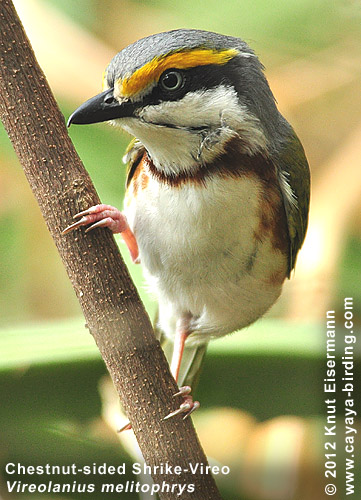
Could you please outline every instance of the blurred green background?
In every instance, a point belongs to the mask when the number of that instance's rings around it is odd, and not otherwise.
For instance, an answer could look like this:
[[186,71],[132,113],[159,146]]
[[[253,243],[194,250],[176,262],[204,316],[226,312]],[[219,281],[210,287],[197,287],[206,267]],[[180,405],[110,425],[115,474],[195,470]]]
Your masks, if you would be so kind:
[[[83,101],[100,91],[102,72],[114,54],[136,39],[156,32],[183,27],[205,29],[241,37],[251,45],[261,59],[283,115],[292,123],[306,150],[312,173],[312,202],[309,232],[292,281],[286,284],[282,297],[265,319],[241,333],[212,344],[197,395],[204,410],[194,417],[207,453],[216,460],[231,465],[233,474],[220,484],[225,499],[324,499],[323,444],[321,432],[324,419],[322,385],[325,369],[324,334],[326,309],[335,309],[339,320],[338,331],[342,337],[343,297],[354,298],[355,331],[360,332],[361,298],[361,239],[360,222],[361,176],[360,161],[361,127],[361,5],[359,1],[294,0],[271,2],[264,0],[195,1],[85,0],[16,0],[16,6],[36,54],[66,118]],[[123,461],[126,454],[115,433],[101,420],[102,397],[97,384],[106,370],[86,332],[76,298],[6,134],[0,129],[0,392],[0,463],[16,460],[29,463]],[[129,136],[104,124],[71,128],[69,133],[103,201],[121,207],[124,190],[125,168],[121,161]],[[154,306],[144,289],[140,267],[131,264],[120,237],[118,242],[150,314],[154,313]],[[339,457],[339,490],[341,497],[344,488],[341,446]],[[0,499],[18,498],[6,492],[0,471]],[[355,352],[360,390],[360,348]],[[354,498],[361,499],[360,478]],[[361,477],[359,456],[357,473]],[[337,412],[343,416],[341,403]],[[340,424],[339,440],[343,438]]]

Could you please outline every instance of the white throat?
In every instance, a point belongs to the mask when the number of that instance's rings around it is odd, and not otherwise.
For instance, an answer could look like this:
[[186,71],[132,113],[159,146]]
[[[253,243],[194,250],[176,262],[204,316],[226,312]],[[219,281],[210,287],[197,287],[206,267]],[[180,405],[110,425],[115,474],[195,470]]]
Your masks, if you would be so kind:
[[245,153],[253,154],[262,149],[266,149],[266,139],[257,118],[251,116],[239,102],[236,91],[232,87],[220,86],[212,89],[189,92],[179,101],[167,101],[141,108],[137,117],[114,120],[115,123],[134,136],[145,146],[156,168],[171,175],[194,171],[199,165],[209,162],[224,151],[225,144],[237,134],[241,138]]

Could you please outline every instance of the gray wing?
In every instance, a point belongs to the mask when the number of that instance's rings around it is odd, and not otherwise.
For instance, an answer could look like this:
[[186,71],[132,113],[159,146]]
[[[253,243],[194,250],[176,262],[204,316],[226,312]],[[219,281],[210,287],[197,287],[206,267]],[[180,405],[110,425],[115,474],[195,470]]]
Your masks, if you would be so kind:
[[301,143],[292,129],[292,134],[289,140],[281,147],[279,152],[276,156],[275,162],[277,169],[280,186],[283,196],[288,226],[290,240],[289,273],[294,269],[298,252],[302,245],[305,238],[308,222],[308,218],[310,198],[310,172],[308,163]]

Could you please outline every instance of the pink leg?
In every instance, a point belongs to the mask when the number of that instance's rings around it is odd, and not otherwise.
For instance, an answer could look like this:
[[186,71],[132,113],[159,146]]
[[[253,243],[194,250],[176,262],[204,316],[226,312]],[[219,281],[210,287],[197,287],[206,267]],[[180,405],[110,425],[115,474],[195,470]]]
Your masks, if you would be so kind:
[[[176,381],[178,382],[179,373],[186,340],[190,333],[189,326],[191,315],[189,314],[180,319],[177,324],[174,347],[171,364],[171,371]],[[174,411],[167,415],[164,419],[165,420],[181,413],[186,413],[183,419],[187,418],[191,413],[200,407],[200,403],[197,401],[193,401],[192,395],[190,397],[191,387],[189,386],[184,386],[173,396],[177,396],[179,395],[183,397],[184,401],[177,410]]]
[[174,342],[174,348],[171,363],[171,372],[176,381],[178,382],[179,375],[181,363],[182,359],[186,340],[189,334],[186,330],[180,329],[182,330],[177,331]]
[[82,226],[90,225],[85,232],[88,232],[99,227],[107,227],[114,233],[121,233],[122,236],[128,248],[133,261],[134,262],[139,263],[139,252],[137,243],[134,234],[131,230],[124,214],[114,207],[109,205],[101,204],[92,207],[77,214],[72,218],[77,219],[81,219],[66,227],[62,234],[66,234]]
[[[180,319],[177,324],[173,353],[171,363],[171,371],[176,381],[178,381],[179,373],[186,340],[190,333],[189,326],[191,315],[189,314]],[[163,420],[166,420],[179,414],[185,414],[183,418],[184,420],[193,412],[200,407],[200,403],[198,401],[194,401],[190,394],[191,390],[191,386],[182,386],[178,393],[174,394],[174,397],[179,396],[183,397],[184,401],[177,410],[173,411],[166,416]],[[131,423],[127,423],[117,432],[121,432],[131,429]]]

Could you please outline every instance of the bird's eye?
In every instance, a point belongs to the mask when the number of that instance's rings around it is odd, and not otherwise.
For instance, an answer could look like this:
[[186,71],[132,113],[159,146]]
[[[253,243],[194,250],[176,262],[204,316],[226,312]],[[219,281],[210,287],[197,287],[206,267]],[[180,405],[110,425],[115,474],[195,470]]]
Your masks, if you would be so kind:
[[178,71],[174,70],[170,70],[172,71],[167,71],[162,74],[159,81],[160,85],[162,89],[168,92],[173,92],[180,89],[183,86],[184,82],[184,78],[182,73]]

